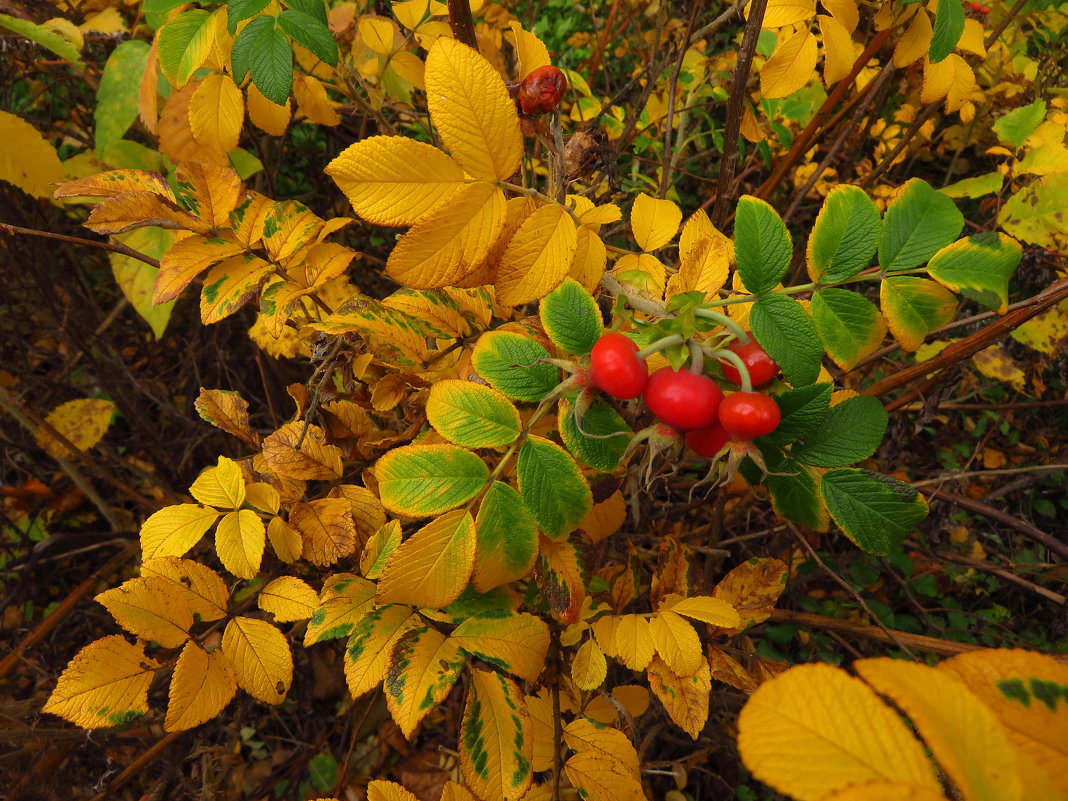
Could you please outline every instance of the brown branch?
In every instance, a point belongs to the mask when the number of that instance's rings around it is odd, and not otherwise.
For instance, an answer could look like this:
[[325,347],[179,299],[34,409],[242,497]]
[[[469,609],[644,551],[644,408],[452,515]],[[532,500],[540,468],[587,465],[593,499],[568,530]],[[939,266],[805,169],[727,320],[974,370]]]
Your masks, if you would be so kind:
[[1068,563],[1068,545],[1047,532],[1041,530],[1027,522],[988,505],[964,496],[944,492],[935,488],[918,487],[920,492],[932,499],[943,499],[963,509],[983,516],[1007,526],[1040,544]]
[[473,18],[469,0],[448,0],[448,10],[449,22],[453,35],[456,39],[477,51],[479,51]]
[[960,564],[995,575],[1007,581],[1018,585],[1034,593],[1063,606],[1068,604],[1068,600],[1065,596],[1022,578],[1009,571],[995,567],[985,562],[974,560],[943,552],[936,552],[936,557]]
[[70,236],[34,229],[25,228],[6,223],[0,222],[0,231],[12,235],[19,234],[57,240],[84,246],[98,248],[122,254],[141,261],[159,269],[160,261],[120,243],[115,242],[94,240]]
[[732,187],[739,154],[738,141],[752,63],[767,5],[767,0],[752,0],[729,96],[724,136],[724,152],[720,164],[715,203],[713,208],[712,221],[717,228],[721,228],[726,218],[727,210],[733,191]]
[[671,149],[673,126],[673,118],[675,111],[676,95],[678,80],[690,42],[697,14],[704,0],[691,0],[692,4],[690,15],[676,62],[669,79],[668,96],[668,102],[664,124],[664,139],[663,160],[658,197],[665,198],[669,186],[672,169],[676,159]]
[[[932,358],[898,371],[866,389],[863,394],[880,397],[934,372],[942,370],[966,359],[988,346],[1026,321],[1068,297],[1068,279],[1060,279],[1037,298],[1035,303],[1008,313],[987,327],[951,344]],[[886,405],[890,411],[913,401],[915,393],[910,393]]]

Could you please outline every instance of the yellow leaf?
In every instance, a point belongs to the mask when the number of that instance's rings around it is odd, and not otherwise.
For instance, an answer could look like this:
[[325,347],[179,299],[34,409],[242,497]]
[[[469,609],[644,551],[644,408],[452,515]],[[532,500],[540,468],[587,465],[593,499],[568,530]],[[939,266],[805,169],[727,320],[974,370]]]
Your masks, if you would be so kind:
[[194,139],[189,123],[188,107],[200,81],[192,81],[179,90],[171,92],[164,104],[156,128],[159,141],[158,150],[174,163],[201,162],[222,166],[227,164],[226,155],[216,149],[198,142]]
[[220,238],[208,240],[201,236],[191,236],[176,242],[164,255],[161,260],[161,266],[155,282],[152,300],[155,305],[175,299],[195,277],[214,264],[227,258],[240,251],[242,245]]
[[384,55],[389,55],[393,49],[395,30],[391,20],[380,17],[366,15],[360,17],[358,25],[359,36],[363,43],[374,52]]
[[536,682],[544,670],[550,641],[548,625],[538,617],[528,614],[508,614],[495,612],[480,616],[469,617],[453,631],[452,637],[463,649],[503,670],[529,682]]
[[632,285],[653,298],[658,298],[662,296],[665,290],[666,274],[666,266],[653,255],[646,253],[640,254],[626,254],[617,260],[612,273],[621,281]]
[[938,669],[958,678],[990,709],[1000,722],[1019,760],[1019,772],[1024,784],[1024,799],[1043,799],[1068,798],[1068,667],[1046,655],[1015,649],[999,649],[961,654],[939,664]]
[[594,503],[590,510],[580,523],[579,528],[593,544],[597,543],[618,531],[626,520],[627,514],[626,501],[621,491],[617,491],[602,502]]
[[[443,788],[439,801],[479,801],[466,788],[449,780]],[[523,799],[530,799],[529,793]]]
[[670,668],[658,655],[652,661],[648,667],[648,676],[650,688],[661,702],[672,721],[696,740],[707,721],[710,707],[711,675],[709,664],[702,659],[696,671],[691,675],[682,677]]
[[921,103],[931,103],[944,98],[947,113],[957,110],[961,107],[974,87],[974,76],[969,65],[958,55],[951,54],[937,64],[925,59],[923,82],[921,93]]
[[531,786],[532,725],[523,700],[523,695],[516,684],[498,673],[475,668],[470,674],[471,681],[459,735],[460,766],[466,783],[480,798],[504,801],[519,801]]
[[564,728],[564,739],[568,747],[575,752],[565,763],[565,773],[573,785],[579,790],[583,797],[595,801],[621,801],[626,798],[635,801],[645,801],[646,797],[641,786],[637,754],[629,740],[623,733],[615,729],[600,726],[584,718],[578,718]]
[[117,587],[99,594],[93,599],[102,604],[123,628],[145,640],[158,643],[165,648],[177,647],[189,639],[188,629],[193,625],[193,614],[178,588],[171,582],[161,577],[149,576],[131,579]]
[[284,105],[279,105],[264,97],[254,83],[250,82],[247,88],[247,100],[246,104],[249,118],[252,123],[269,135],[279,137],[284,135],[291,118],[291,104],[288,97]]
[[855,0],[821,0],[821,4],[828,10],[835,19],[843,25],[851,35],[855,30],[859,21],[859,12]]
[[200,162],[179,164],[176,174],[179,192],[182,199],[195,214],[213,228],[224,228],[230,226],[230,214],[244,198],[241,179],[235,171],[228,167]]
[[555,541],[539,536],[539,558],[535,568],[535,576],[543,597],[547,598],[551,609],[566,623],[573,623],[579,620],[585,597],[585,581],[584,549],[578,541],[565,540]]
[[449,197],[449,202],[440,204],[422,217],[416,225],[399,240],[387,260],[387,273],[402,285],[417,289],[430,289],[454,285],[478,265],[495,242],[504,224],[506,205],[503,192],[492,184],[479,182],[462,187]]
[[669,200],[657,199],[640,192],[634,201],[631,213],[631,227],[636,241],[643,251],[653,251],[668,244],[678,230],[681,219],[681,212],[676,204]]
[[734,254],[732,240],[720,232],[711,222],[707,214],[702,208],[691,215],[683,226],[680,234],[679,243],[680,260],[685,260],[693,257],[693,253],[704,239],[714,239],[723,243],[728,249],[729,258],[733,262]]
[[535,69],[542,66],[551,65],[551,60],[547,48],[534,33],[526,31],[518,21],[513,20],[509,23],[519,64],[519,68],[517,77],[520,82]]
[[761,685],[748,701],[739,718],[738,746],[744,763],[759,780],[802,801],[816,801],[850,785],[873,781],[899,781],[918,788],[939,791],[939,783],[922,747],[895,712],[885,705],[868,686],[839,669],[823,664],[799,665]]
[[219,513],[215,509],[198,504],[180,504],[163,508],[146,519],[140,530],[142,557],[146,559],[170,556],[182,556],[199,541],[219,517]]
[[737,628],[740,624],[740,618],[737,610],[724,600],[708,596],[695,596],[687,598],[681,598],[676,595],[668,595],[663,602],[660,609],[666,609],[676,614],[723,628]]
[[437,631],[426,626],[421,626],[405,633],[394,646],[385,683],[387,706],[391,715],[406,738],[410,739],[420,721],[446,697],[459,676],[466,660],[456,642]]
[[571,666],[571,674],[576,686],[580,689],[588,691],[595,690],[603,684],[607,674],[607,662],[603,653],[597,645],[593,638],[587,640],[580,646],[573,659]]
[[[336,480],[342,475],[341,452],[339,448],[325,442],[325,433],[320,427],[300,422],[287,423],[263,440],[263,454],[269,468],[285,477],[309,480]],[[298,442],[302,446],[297,449]]]
[[577,246],[577,235],[575,225],[569,214],[559,205],[546,205],[537,209],[525,219],[508,243],[499,263],[495,284],[497,301],[506,306],[516,306],[542,298],[558,286],[568,274]]
[[597,234],[589,228],[584,225],[578,228],[576,232],[576,250],[569,272],[569,276],[575,279],[588,291],[593,292],[600,283],[605,271],[607,263],[607,250],[603,242]]
[[[418,801],[414,795],[400,785],[392,782],[381,780],[372,780],[367,787],[367,801]],[[330,798],[323,801],[332,801]]]
[[145,191],[153,193],[173,203],[176,199],[166,179],[158,173],[139,170],[113,170],[62,183],[55,189],[54,197],[59,198],[87,196],[92,197],[111,197],[129,192]]
[[209,568],[195,561],[171,556],[143,560],[141,567],[141,574],[147,577],[157,577],[167,580],[178,589],[194,616],[194,620],[211,621],[221,619],[227,614],[229,602],[229,591],[220,576]]
[[667,291],[669,296],[687,291],[701,291],[709,298],[716,295],[726,282],[729,274],[733,246],[723,237],[706,237],[698,240],[688,249],[684,251],[680,242],[681,261],[678,273],[668,280]]
[[409,607],[402,605],[390,605],[377,608],[365,615],[353,628],[346,647],[344,665],[345,676],[351,695],[356,698],[376,688],[385,677],[393,647],[404,634],[419,625],[420,619]]
[[674,672],[681,676],[691,676],[700,668],[703,661],[700,641],[691,624],[670,610],[661,609],[659,613],[653,616],[649,622],[649,630],[657,653]]
[[309,619],[319,604],[319,596],[313,588],[301,579],[290,576],[283,576],[273,580],[263,587],[257,598],[259,608],[272,614],[276,622],[290,622]]
[[985,43],[985,33],[982,24],[979,20],[970,17],[965,19],[964,29],[955,49],[975,54],[981,57],[985,58],[987,54]]
[[213,266],[205,276],[200,302],[200,311],[202,323],[206,325],[214,323],[234,313],[250,300],[274,269],[272,265],[260,258],[248,253],[243,253],[227,259]]
[[273,517],[268,524],[267,531],[267,536],[272,548],[280,560],[290,565],[301,557],[303,544],[300,534],[285,521],[278,517]]
[[989,378],[1008,384],[1019,391],[1025,391],[1026,385],[1026,375],[1023,371],[1006,351],[998,345],[992,345],[976,353],[972,358],[972,362],[981,374]]
[[1010,334],[1015,340],[1039,352],[1052,356],[1063,348],[1068,348],[1068,299],[1023,323]]
[[497,70],[476,51],[453,39],[441,37],[434,42],[427,55],[425,79],[428,108],[432,119],[445,144],[456,159],[473,178],[489,181],[507,180],[518,168],[522,152],[522,138],[515,106]]
[[[646,618],[636,614],[628,614],[617,618],[614,640],[614,650],[617,657],[631,670],[644,670],[654,656],[654,640],[650,630],[650,623]],[[602,643],[602,647],[608,654],[611,650]]]
[[950,674],[928,666],[885,657],[855,661],[854,670],[879,693],[889,698],[905,713],[950,779],[968,801],[1013,801],[1020,798],[1021,786],[1013,753],[996,717],[962,682]]
[[813,76],[818,56],[817,42],[815,36],[805,28],[779,43],[772,55],[764,65],[759,74],[762,97],[768,99],[781,98],[792,94],[807,85]]
[[[768,0],[762,24],[762,28],[778,28],[806,21],[815,16],[815,0]],[[750,7],[747,3],[744,16],[748,19]]]
[[416,54],[403,50],[392,54],[390,61],[390,69],[403,79],[418,89],[425,90],[425,64]]
[[353,521],[351,503],[345,498],[324,498],[294,505],[289,516],[289,524],[298,531],[301,537],[303,558],[320,567],[331,565],[356,551],[356,528]]
[[105,728],[126,723],[143,715],[148,711],[147,692],[159,665],[144,654],[143,647],[132,645],[120,635],[112,635],[95,641],[81,649],[63,672],[42,711],[62,717],[77,726],[87,729]]
[[218,508],[239,509],[245,501],[245,482],[240,468],[237,463],[225,456],[220,456],[216,467],[203,471],[190,487],[190,494],[200,503]]
[[164,724],[164,731],[180,731],[202,724],[219,714],[236,694],[237,682],[234,669],[225,653],[219,649],[209,654],[194,642],[188,642],[181,653],[170,682],[168,707]]
[[150,225],[171,229],[188,229],[203,233],[208,228],[194,217],[170,202],[150,192],[137,191],[106,198],[93,207],[85,226],[98,233],[107,234],[115,234]]
[[304,644],[306,646],[327,640],[347,636],[374,606],[373,598],[375,586],[372,582],[349,573],[342,573],[328,576],[319,597],[319,603],[312,615],[305,633]]
[[237,392],[225,390],[210,390],[202,387],[194,405],[201,418],[218,428],[237,437],[253,448],[259,448],[259,437],[250,428],[248,416],[248,403]]
[[330,100],[322,83],[316,77],[294,75],[292,89],[293,96],[296,100],[298,109],[310,121],[319,125],[336,126],[340,124],[341,119],[335,108],[336,104]]
[[787,566],[779,559],[750,559],[736,567],[725,576],[713,590],[714,598],[724,601],[736,610],[740,617],[739,627],[727,633],[738,633],[749,625],[762,622],[768,619],[777,600],[785,588],[787,577]]
[[64,169],[53,146],[30,124],[18,116],[5,111],[0,111],[0,181],[8,181],[28,194],[38,198],[52,198],[54,185],[60,182],[64,175]]
[[197,141],[226,154],[237,147],[244,118],[244,102],[242,92],[228,75],[215,74],[203,79],[190,100],[188,111],[191,131]]
[[708,658],[712,678],[749,693],[753,692],[758,687],[759,683],[742,664],[719,648],[710,645],[706,651]]
[[583,709],[583,715],[606,725],[610,725],[620,717],[616,704],[623,707],[632,718],[638,718],[648,710],[650,698],[649,690],[639,685],[616,685],[609,694],[614,703],[601,695],[595,695]]
[[932,27],[929,15],[921,8],[914,16],[909,26],[902,35],[895,47],[893,55],[893,64],[896,68],[900,69],[911,64],[928,53],[932,36]]
[[819,15],[818,20],[823,40],[824,56],[824,82],[828,86],[846,77],[852,69],[854,58],[854,52],[852,36],[838,20],[831,16]]
[[[88,451],[101,440],[110,424],[114,411],[115,403],[102,399],[79,399],[60,404],[44,418],[52,427],[80,452]],[[69,459],[77,456],[78,452],[71,452],[70,448],[42,427],[38,430],[37,443],[52,456]]]
[[358,542],[364,542],[384,525],[387,520],[385,511],[378,497],[367,488],[348,484],[333,487],[327,497],[333,498],[337,497],[343,498],[349,503],[354,524],[356,528]]
[[268,704],[278,704],[284,699],[292,680],[293,664],[289,644],[280,630],[265,621],[239,616],[232,619],[226,626],[222,640],[222,650],[229,658],[234,668],[238,686],[256,699]]
[[358,215],[377,225],[414,225],[433,208],[456,193],[464,184],[464,171],[452,158],[433,146],[400,136],[372,136],[349,146],[328,165],[325,171],[346,195]]
[[376,599],[377,604],[400,603],[429,608],[442,608],[456,600],[467,585],[474,565],[476,538],[473,518],[468,510],[458,509],[445,514],[418,530],[397,548],[386,565],[378,584]]
[[216,551],[224,567],[231,573],[237,577],[250,580],[255,577],[261,564],[265,543],[265,527],[258,515],[251,510],[245,509],[227,513],[220,521],[216,531],[215,541]]
[[154,135],[157,133],[158,115],[158,96],[157,91],[159,74],[158,63],[158,42],[154,37],[146,58],[145,70],[140,81],[138,95],[138,116],[148,131]]

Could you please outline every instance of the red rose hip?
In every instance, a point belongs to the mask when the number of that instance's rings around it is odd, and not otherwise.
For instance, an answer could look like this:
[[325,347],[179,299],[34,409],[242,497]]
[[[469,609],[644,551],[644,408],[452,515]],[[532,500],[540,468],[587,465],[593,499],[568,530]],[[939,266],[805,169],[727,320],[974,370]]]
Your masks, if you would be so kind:
[[562,71],[552,65],[546,65],[531,71],[521,83],[518,90],[518,98],[523,115],[532,116],[551,111],[557,106],[567,88],[567,80]]
[[644,360],[637,358],[638,345],[621,333],[608,333],[601,336],[592,348],[590,364],[590,384],[618,399],[625,400],[638,397],[645,388],[649,378],[647,365]]
[[767,435],[776,429],[781,419],[781,413],[778,405],[772,397],[761,393],[737,392],[726,397],[720,405],[719,412],[720,422],[734,440],[749,441],[757,437]]
[[723,394],[717,385],[708,377],[688,371],[677,371],[669,367],[663,367],[651,375],[643,395],[644,402],[657,418],[681,431],[687,431],[704,428],[715,422]]
[[[727,347],[728,350],[738,355],[749,371],[751,382],[754,388],[759,387],[771,382],[779,372],[778,366],[754,338],[745,343],[735,343]],[[732,364],[728,362],[722,362],[722,371],[725,378],[735,384],[740,386],[742,382],[739,370]]]
[[689,431],[686,435],[687,446],[700,455],[709,458],[715,457],[727,444],[731,438],[729,434],[719,421],[705,428]]

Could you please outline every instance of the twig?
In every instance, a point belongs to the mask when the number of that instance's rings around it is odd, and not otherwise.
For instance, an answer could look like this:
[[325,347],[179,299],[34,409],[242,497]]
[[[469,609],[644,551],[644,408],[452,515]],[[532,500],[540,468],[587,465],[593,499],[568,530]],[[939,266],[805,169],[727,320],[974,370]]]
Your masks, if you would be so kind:
[[999,522],[1042,545],[1068,563],[1068,545],[1046,532],[1041,530],[1027,522],[991,506],[963,496],[923,487],[918,490],[932,499],[943,499],[961,508]]
[[122,254],[138,260],[155,267],[160,268],[160,261],[120,243],[114,242],[93,240],[22,227],[0,222],[0,230],[11,235],[19,234],[57,240],[84,246],[92,247]]
[[732,185],[739,155],[738,140],[746,95],[746,90],[756,47],[767,5],[767,0],[752,0],[730,92],[724,134],[724,152],[720,164],[715,203],[713,209],[712,222],[717,228],[721,228],[725,219],[729,202],[733,194]]
[[1000,569],[981,561],[974,560],[943,552],[935,552],[937,557],[990,573],[1027,589],[1062,606],[1068,604],[1068,600],[1065,596],[1022,578],[1009,571]]
[[692,38],[695,42],[715,34],[745,7],[749,0],[738,0],[730,6],[713,21],[694,32]]
[[983,477],[997,475],[1004,475],[1024,473],[1053,472],[1068,470],[1068,464],[1053,464],[1051,465],[1036,465],[1027,467],[972,471],[968,471],[948,474],[934,478],[910,483],[917,488],[968,477]]
[[448,0],[448,9],[449,23],[455,38],[477,51],[479,49],[469,0]]
[[673,128],[673,118],[675,111],[676,95],[678,80],[690,41],[697,14],[703,4],[704,0],[691,0],[692,6],[681,46],[670,77],[667,93],[667,108],[664,123],[664,135],[663,162],[658,197],[664,198],[670,185],[670,179],[672,168],[676,160],[671,148]]

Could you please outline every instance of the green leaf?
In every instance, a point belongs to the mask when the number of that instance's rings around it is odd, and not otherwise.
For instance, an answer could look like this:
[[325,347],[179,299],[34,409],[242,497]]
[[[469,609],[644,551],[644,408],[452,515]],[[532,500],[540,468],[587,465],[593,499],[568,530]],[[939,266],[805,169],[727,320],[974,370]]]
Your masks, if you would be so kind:
[[998,222],[1008,233],[1018,239],[1057,253],[1068,253],[1068,227],[1065,222],[1068,217],[1068,172],[1043,177],[1016,193],[1006,202],[998,216]]
[[909,485],[873,471],[850,469],[842,469],[825,473],[820,484],[820,492],[833,520],[854,543],[867,552],[885,556],[895,549],[926,515],[928,508],[925,499]]
[[774,510],[779,515],[798,524],[820,531],[825,531],[828,524],[828,514],[819,492],[820,477],[813,470],[788,456],[776,464],[769,463],[769,473],[765,482],[771,495]]
[[[161,338],[169,321],[175,301],[169,301],[157,305],[152,303],[152,296],[156,278],[159,272],[158,268],[126,255],[112,252],[109,256],[114,277],[132,307],[149,326],[157,340]],[[174,231],[152,226],[147,226],[116,236],[122,243],[141,253],[160,259],[176,240]]]
[[467,450],[454,445],[409,445],[392,450],[379,459],[373,470],[379,483],[380,499],[388,511],[414,517],[427,517],[437,515],[459,506],[474,497],[484,486],[489,474],[488,468],[478,456]]
[[158,15],[165,14],[171,10],[187,3],[187,0],[144,0],[142,7],[142,11],[147,15]]
[[1007,235],[996,232],[983,232],[958,241],[942,249],[931,258],[928,267],[930,276],[949,289],[973,300],[988,308],[1004,313],[1008,305],[1008,281],[1022,258],[1022,249],[1019,243]]
[[568,450],[581,462],[598,470],[609,472],[615,471],[633,435],[633,431],[617,411],[601,399],[597,399],[587,409],[580,423],[576,419],[574,406],[561,400],[558,418],[558,426],[561,437]]
[[910,269],[923,263],[943,247],[956,239],[963,227],[963,216],[951,198],[937,192],[924,181],[914,178],[906,183],[900,195],[887,207],[879,249],[879,263],[885,271]]
[[331,66],[336,66],[338,62],[338,50],[337,43],[325,22],[321,22],[317,19],[299,10],[291,8],[282,12],[278,18],[278,24],[292,39]]
[[0,29],[9,30],[49,50],[64,59],[80,67],[82,66],[81,55],[78,49],[66,39],[58,34],[30,21],[10,16],[6,14],[0,14]]
[[823,424],[793,447],[792,456],[802,463],[817,467],[831,468],[851,465],[872,455],[881,443],[888,423],[888,415],[878,399],[868,396],[854,396],[831,407]]
[[426,408],[428,421],[444,438],[456,444],[471,448],[496,447],[508,445],[517,438],[521,430],[519,413],[513,404],[500,392],[484,385],[466,381],[451,379],[436,382],[431,389]]
[[269,15],[262,15],[250,21],[235,38],[231,51],[231,65],[235,82],[241,85],[251,68],[251,55],[259,39],[266,35],[266,31],[274,27],[274,19]]
[[933,25],[932,36],[929,48],[929,58],[932,63],[938,63],[945,59],[955,49],[963,33],[965,18],[962,0],[939,0]]
[[840,368],[847,371],[878,348],[884,339],[887,329],[885,322],[875,305],[865,298],[853,291],[832,288],[819,290],[813,295],[810,310],[817,332],[826,352]]
[[781,294],[769,294],[758,299],[750,312],[750,327],[756,339],[777,364],[788,382],[795,387],[813,383],[819,375],[823,349],[813,322],[802,306],[792,298]]
[[992,127],[999,137],[1001,142],[1017,149],[1021,148],[1045,117],[1047,109],[1045,101],[1038,99],[1028,105],[1016,109],[1004,115],[994,122]]
[[949,322],[956,315],[957,299],[953,294],[937,283],[928,279],[909,276],[897,276],[884,279],[880,288],[880,300],[882,312],[890,331],[904,350],[915,351],[923,342],[927,335]]
[[138,100],[140,79],[144,72],[149,48],[148,43],[138,40],[129,40],[118,45],[109,57],[100,80],[94,112],[95,129],[94,136],[97,157],[104,160],[108,151],[121,139],[138,115]]
[[776,211],[764,201],[750,196],[743,196],[738,200],[734,230],[735,253],[738,273],[748,291],[755,294],[769,291],[779,283],[789,266],[792,255],[792,245],[789,232]]
[[293,55],[291,45],[283,32],[272,25],[263,29],[252,44],[252,48],[249,54],[249,63],[254,84],[266,98],[278,105],[284,105],[289,98],[292,86],[292,63]]
[[855,186],[839,185],[829,193],[816,220],[808,243],[807,254],[808,272],[813,281],[825,284],[841,283],[867,267],[876,250],[881,230],[881,217],[874,203],[864,191]]
[[557,386],[560,377],[556,366],[540,361],[551,357],[548,351],[531,338],[513,332],[488,332],[479,338],[472,355],[472,363],[477,373],[494,388],[513,400],[528,401],[539,401]]
[[171,84],[179,89],[189,81],[193,74],[204,62],[208,55],[213,41],[212,14],[205,10],[195,9],[186,11],[163,26],[157,34],[157,44],[160,69]]
[[531,516],[545,534],[556,541],[562,539],[575,530],[592,505],[592,495],[576,463],[562,448],[543,438],[530,436],[520,449],[517,466],[517,475],[520,494]]
[[1004,182],[1004,178],[999,172],[993,172],[959,181],[938,190],[942,194],[952,198],[976,198],[995,193],[1000,191]]
[[483,592],[526,576],[533,567],[538,548],[538,534],[536,526],[517,491],[504,482],[494,481],[483,498],[475,521],[477,540],[476,558],[472,583],[477,592]]
[[760,442],[781,446],[788,445],[818,429],[828,415],[833,386],[830,382],[822,382],[781,392],[775,399],[780,408],[781,419],[779,425],[772,433],[761,438]]
[[324,0],[290,0],[285,4],[290,8],[298,10],[316,19],[324,25],[328,24],[327,6]]
[[268,6],[269,0],[227,0],[227,27],[228,31],[232,36],[236,31],[238,23],[258,13]]
[[575,279],[567,278],[562,284],[542,299],[539,308],[539,313],[544,329],[552,342],[567,353],[575,355],[588,354],[603,332],[601,314],[593,297]]

